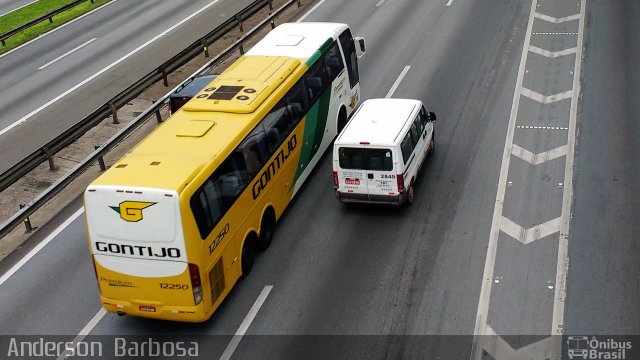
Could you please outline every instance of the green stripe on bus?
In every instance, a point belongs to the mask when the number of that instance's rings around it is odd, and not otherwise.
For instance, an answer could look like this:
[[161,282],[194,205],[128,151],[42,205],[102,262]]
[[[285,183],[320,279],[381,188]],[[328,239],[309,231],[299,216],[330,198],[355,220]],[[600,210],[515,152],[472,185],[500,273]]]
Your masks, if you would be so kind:
[[331,87],[328,87],[323,93],[306,114],[305,124],[300,157],[294,181],[298,179],[302,173],[306,168],[313,157],[316,154],[324,135],[327,121],[328,109],[330,101]]

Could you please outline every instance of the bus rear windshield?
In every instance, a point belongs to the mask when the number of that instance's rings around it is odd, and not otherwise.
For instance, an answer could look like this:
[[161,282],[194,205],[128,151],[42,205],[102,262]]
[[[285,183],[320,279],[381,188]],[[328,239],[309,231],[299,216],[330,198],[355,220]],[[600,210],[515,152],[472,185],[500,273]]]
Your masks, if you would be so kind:
[[342,147],[339,150],[339,164],[342,169],[362,170],[381,171],[389,171],[393,170],[392,155],[391,150],[387,149],[355,148]]

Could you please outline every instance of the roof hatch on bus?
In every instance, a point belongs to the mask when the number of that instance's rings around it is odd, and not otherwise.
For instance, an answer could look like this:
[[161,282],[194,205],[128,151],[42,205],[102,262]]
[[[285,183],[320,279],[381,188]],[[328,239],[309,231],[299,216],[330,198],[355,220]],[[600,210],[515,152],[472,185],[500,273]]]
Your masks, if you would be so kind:
[[241,114],[254,112],[271,93],[300,65],[300,61],[289,57],[265,56],[244,56],[225,71],[213,82],[183,107],[186,112],[204,112],[215,111]]

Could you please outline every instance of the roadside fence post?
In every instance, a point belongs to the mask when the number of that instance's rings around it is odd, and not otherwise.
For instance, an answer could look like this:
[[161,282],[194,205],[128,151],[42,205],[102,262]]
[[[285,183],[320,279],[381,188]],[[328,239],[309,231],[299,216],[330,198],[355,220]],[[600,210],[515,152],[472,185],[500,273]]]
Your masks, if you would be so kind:
[[117,114],[117,109],[114,103],[110,102],[108,105],[109,108],[112,114],[113,120],[113,124],[119,124],[119,122]]
[[57,168],[59,167],[55,166],[53,156],[50,149],[47,147],[42,147],[43,151],[44,151],[48,161],[50,171],[53,171],[59,169]]
[[[101,171],[106,171],[106,166],[103,158],[101,155],[98,160],[99,166]],[[100,148],[100,146],[96,145],[94,145],[94,149],[96,150]]]
[[240,31],[243,32],[244,32],[243,25],[243,20],[241,16],[240,15],[236,15],[236,19],[238,22]]
[[[23,221],[25,225],[26,231],[26,233],[30,233],[33,229],[32,225],[31,225],[29,217],[26,217]],[[23,204],[21,204],[19,205],[20,209],[24,208],[26,206]]]

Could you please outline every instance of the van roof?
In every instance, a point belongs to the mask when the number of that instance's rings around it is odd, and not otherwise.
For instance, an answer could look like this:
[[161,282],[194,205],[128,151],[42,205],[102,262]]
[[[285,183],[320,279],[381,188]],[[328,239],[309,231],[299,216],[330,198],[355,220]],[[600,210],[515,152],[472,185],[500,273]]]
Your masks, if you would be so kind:
[[395,99],[385,98],[383,99],[370,99],[363,102],[338,138],[336,139],[335,144],[358,144],[362,142],[367,142],[378,145],[393,145],[402,139],[397,139],[398,135],[402,130],[406,124],[406,120],[415,112],[419,111],[422,102],[418,100],[404,99]]

